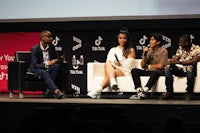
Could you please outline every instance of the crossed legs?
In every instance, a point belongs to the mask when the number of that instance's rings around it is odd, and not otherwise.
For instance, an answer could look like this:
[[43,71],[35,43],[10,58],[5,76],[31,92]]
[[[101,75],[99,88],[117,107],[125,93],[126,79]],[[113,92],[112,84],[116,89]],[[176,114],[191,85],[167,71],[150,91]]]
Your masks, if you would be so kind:
[[110,84],[112,89],[116,89],[114,90],[118,89],[117,83],[116,81],[116,77],[119,76],[124,76],[124,74],[119,68],[115,67],[112,66],[111,62],[106,62],[104,67],[105,75],[103,80],[100,85],[95,88],[96,89],[92,91],[87,94],[89,97],[94,98],[100,98],[101,91]]

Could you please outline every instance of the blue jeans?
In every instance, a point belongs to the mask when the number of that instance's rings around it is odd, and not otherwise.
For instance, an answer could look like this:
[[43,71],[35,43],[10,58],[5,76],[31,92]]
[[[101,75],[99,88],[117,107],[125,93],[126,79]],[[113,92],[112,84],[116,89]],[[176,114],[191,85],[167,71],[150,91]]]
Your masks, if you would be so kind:
[[43,69],[34,69],[34,73],[35,73],[42,76],[43,79],[45,83],[50,90],[54,90],[58,88],[55,84],[54,82],[58,74],[60,67],[60,65],[59,64],[55,64],[51,66],[48,68],[48,71]]
[[168,69],[165,69],[165,83],[167,92],[172,92],[173,94],[173,75],[180,77],[187,77],[187,86],[186,91],[190,93],[194,92],[193,91],[194,85],[194,81],[196,72],[196,68],[194,66],[192,70],[193,71],[189,71],[185,72],[181,69],[177,68],[179,67],[174,66]]

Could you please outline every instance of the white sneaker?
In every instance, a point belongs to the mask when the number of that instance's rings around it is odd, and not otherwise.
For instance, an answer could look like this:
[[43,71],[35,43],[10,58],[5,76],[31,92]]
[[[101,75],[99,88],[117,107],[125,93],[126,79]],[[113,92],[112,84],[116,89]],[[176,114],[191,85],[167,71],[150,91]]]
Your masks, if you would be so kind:
[[146,97],[146,95],[142,92],[141,91],[137,93],[138,94],[133,95],[130,97],[129,98],[129,99],[136,100],[145,99]]
[[88,91],[87,96],[88,96],[94,99],[99,99],[100,97],[101,92],[95,91],[97,90],[93,90],[89,92]]
[[136,89],[137,94],[138,93],[144,90],[140,87],[139,87],[137,88]]
[[144,92],[147,92],[151,90],[147,87],[145,87],[143,88]]

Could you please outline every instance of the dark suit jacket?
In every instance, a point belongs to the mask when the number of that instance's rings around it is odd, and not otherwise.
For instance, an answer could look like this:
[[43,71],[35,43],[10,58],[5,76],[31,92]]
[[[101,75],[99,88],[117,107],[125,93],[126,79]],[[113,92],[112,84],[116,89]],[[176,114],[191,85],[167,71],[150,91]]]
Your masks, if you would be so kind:
[[[40,44],[38,44],[34,46],[31,48],[31,63],[28,69],[28,71],[33,72],[34,69],[45,69],[45,65],[43,63],[43,56],[42,51],[40,47]],[[49,44],[49,50],[48,48],[50,60],[55,59],[57,59],[55,48],[52,44]]]

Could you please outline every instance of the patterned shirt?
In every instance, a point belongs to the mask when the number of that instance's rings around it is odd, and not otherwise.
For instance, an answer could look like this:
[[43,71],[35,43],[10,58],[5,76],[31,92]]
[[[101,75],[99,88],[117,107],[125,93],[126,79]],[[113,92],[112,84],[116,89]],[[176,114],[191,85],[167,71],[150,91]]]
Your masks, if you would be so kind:
[[[193,56],[200,56],[200,47],[198,45],[192,44],[192,45],[189,51],[187,51],[183,48],[180,46],[179,47],[176,52],[176,56],[178,56],[181,58],[178,60],[183,61],[185,61],[192,60]],[[193,65],[183,65],[183,70],[184,72],[191,71],[192,71]]]

